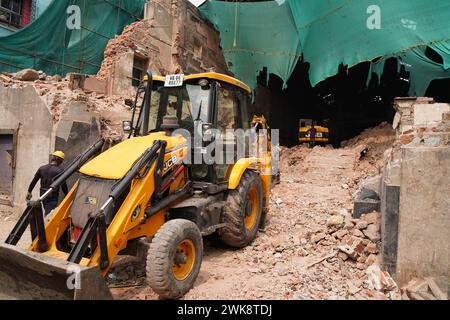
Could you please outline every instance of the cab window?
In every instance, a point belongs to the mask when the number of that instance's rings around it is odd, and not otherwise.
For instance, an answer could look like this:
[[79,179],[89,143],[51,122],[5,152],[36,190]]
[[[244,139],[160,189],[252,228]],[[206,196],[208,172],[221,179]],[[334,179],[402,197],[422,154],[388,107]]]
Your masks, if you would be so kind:
[[221,86],[218,91],[217,116],[217,129],[224,132],[228,129],[238,129],[237,108],[237,100],[236,93],[226,87]]

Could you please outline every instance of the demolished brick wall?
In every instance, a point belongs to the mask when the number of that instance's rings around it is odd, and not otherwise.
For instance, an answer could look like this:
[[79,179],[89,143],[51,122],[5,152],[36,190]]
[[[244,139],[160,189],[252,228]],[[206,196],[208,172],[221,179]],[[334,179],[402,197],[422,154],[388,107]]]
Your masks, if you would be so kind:
[[148,59],[148,67],[154,74],[161,75],[176,73],[184,73],[189,74],[210,71],[230,74],[220,47],[220,35],[209,22],[203,19],[196,7],[186,0],[156,0],[146,4],[145,17],[142,21],[137,22],[127,27],[122,34],[111,40],[105,50],[105,58],[97,75],[98,80],[107,82],[107,91],[112,94],[132,95],[135,90],[131,87],[133,60],[135,55],[142,59]]

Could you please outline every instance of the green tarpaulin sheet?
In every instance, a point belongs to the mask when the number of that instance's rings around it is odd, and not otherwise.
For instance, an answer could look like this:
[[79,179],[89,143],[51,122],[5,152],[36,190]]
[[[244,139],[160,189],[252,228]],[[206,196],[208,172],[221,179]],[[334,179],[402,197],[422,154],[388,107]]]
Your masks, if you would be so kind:
[[[231,66],[231,72],[254,87],[257,73],[267,66],[269,72],[276,74],[286,82],[291,74],[299,56],[303,55],[305,61],[310,63],[310,80],[313,85],[337,73],[339,64],[351,66],[380,57],[401,57],[402,62],[413,78],[411,92],[422,95],[432,79],[449,77],[450,57],[450,0],[279,0],[266,2],[240,3],[209,1],[200,7],[201,11],[216,27],[221,33],[221,43],[227,60]],[[444,64],[438,64],[427,58],[424,53],[426,44],[443,56]],[[372,11],[373,6],[380,11]]]
[[[121,33],[124,27],[142,17],[145,0],[54,0],[39,18],[26,27],[6,37],[0,37],[0,71],[15,72],[24,68],[32,68],[45,71],[49,74],[58,74],[63,75],[69,72],[78,72],[90,74],[96,74],[102,62],[104,49],[110,39]],[[73,11],[67,9],[71,5],[79,6],[81,14],[81,29],[73,28],[77,21],[73,19]],[[70,28],[66,27],[68,19]]]

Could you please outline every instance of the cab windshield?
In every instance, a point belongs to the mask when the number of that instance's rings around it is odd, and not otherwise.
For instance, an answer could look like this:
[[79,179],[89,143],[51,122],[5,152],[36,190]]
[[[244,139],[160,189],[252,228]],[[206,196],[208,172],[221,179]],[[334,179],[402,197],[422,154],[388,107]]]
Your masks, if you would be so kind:
[[[192,131],[194,128],[194,120],[200,120],[207,123],[209,119],[210,86],[206,88],[199,85],[186,84],[180,87],[166,87],[157,84],[152,92],[149,119],[149,132],[159,130],[164,116],[177,116],[180,127]],[[143,114],[139,118],[142,123]]]

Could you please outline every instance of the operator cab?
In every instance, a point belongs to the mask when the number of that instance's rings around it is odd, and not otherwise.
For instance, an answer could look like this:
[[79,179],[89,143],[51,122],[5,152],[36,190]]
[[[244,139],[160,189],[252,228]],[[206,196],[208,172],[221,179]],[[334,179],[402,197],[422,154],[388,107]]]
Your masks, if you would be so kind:
[[[192,146],[194,143],[194,132],[201,132],[204,136],[209,129],[218,129],[225,143],[234,144],[233,150],[237,148],[234,136],[226,135],[227,130],[249,129],[251,120],[249,110],[251,89],[239,80],[229,76],[213,72],[190,75],[169,75],[165,77],[157,76],[151,76],[152,81],[148,82],[149,76],[146,76],[138,91],[138,96],[143,105],[134,107],[132,122],[128,125],[131,129],[130,136],[141,136],[167,129],[164,123],[165,119],[178,119],[178,126],[171,129],[179,128],[183,129],[190,133]],[[194,164],[190,166],[191,178],[196,181],[201,181],[225,186],[232,167],[228,164],[203,164]],[[201,148],[193,148],[193,149],[203,149],[195,151],[204,154],[209,143],[202,142]],[[150,104],[147,100],[146,96],[150,96]],[[194,160],[194,150],[191,159]],[[134,115],[139,112],[137,117]]]

